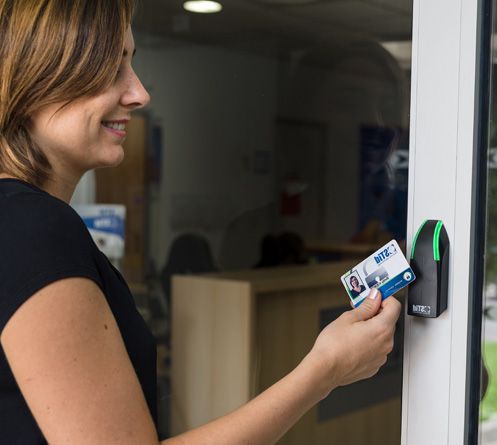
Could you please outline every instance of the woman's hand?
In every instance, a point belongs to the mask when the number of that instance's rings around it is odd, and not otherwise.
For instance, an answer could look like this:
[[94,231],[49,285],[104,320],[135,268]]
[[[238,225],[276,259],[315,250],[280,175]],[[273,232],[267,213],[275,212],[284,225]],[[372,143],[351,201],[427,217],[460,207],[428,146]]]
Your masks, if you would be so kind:
[[369,295],[360,306],[343,314],[324,329],[319,335],[311,351],[303,361],[312,363],[319,369],[318,373],[322,382],[323,397],[325,397],[336,387],[344,385],[373,376],[385,362],[393,347],[393,339],[396,322],[400,314],[401,305],[393,296],[382,301],[380,292],[373,288]]
[[380,293],[376,291],[375,299],[368,298],[357,308],[346,312],[324,329],[317,338],[313,347],[301,363],[294,370],[239,409],[210,423],[184,434],[177,439],[172,439],[166,444],[214,444],[218,445],[248,443],[255,445],[264,445],[276,443],[281,437],[298,419],[336,387],[372,376],[386,360],[387,354],[392,350],[395,325],[400,313],[401,305],[393,296],[382,302]]

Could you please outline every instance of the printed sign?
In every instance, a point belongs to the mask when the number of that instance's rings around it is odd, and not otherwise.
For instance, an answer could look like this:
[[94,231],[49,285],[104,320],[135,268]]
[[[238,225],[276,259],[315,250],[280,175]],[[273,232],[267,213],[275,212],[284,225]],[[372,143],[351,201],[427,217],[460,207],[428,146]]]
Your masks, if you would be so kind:
[[125,217],[126,209],[124,205],[104,204],[95,204],[93,205],[75,205],[74,207],[83,220],[98,247],[110,259],[119,259],[124,256],[125,242]]

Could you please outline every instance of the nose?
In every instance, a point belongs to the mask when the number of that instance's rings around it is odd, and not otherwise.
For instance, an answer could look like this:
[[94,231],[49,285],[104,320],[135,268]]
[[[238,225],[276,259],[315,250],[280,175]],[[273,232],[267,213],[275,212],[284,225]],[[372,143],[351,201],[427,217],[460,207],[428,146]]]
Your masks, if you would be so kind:
[[149,94],[139,79],[135,72],[131,70],[126,87],[125,93],[121,96],[121,101],[122,105],[129,109],[139,109],[145,107],[150,101],[150,96]]

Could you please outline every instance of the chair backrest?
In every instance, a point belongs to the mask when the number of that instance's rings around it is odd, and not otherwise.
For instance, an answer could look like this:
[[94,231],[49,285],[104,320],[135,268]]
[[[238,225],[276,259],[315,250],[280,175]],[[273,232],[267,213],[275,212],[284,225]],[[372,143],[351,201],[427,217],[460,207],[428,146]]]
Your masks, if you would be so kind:
[[161,280],[166,297],[169,298],[170,294],[171,279],[172,275],[179,274],[191,274],[211,272],[219,270],[215,264],[211,249],[209,244],[205,238],[196,234],[187,233],[179,236],[174,240],[170,248],[167,260],[161,272]]
[[260,244],[263,237],[269,233],[274,233],[279,229],[276,225],[278,218],[278,208],[276,202],[272,202],[262,206],[243,212],[230,222],[224,231],[219,256],[219,261],[223,270],[227,270],[250,269],[257,263],[260,257]]

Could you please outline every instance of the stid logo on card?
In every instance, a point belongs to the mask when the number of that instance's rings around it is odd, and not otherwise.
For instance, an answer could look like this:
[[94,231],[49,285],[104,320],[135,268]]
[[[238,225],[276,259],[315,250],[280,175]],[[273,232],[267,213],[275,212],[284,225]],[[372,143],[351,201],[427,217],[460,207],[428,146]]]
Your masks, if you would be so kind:
[[355,308],[359,306],[368,294],[371,288],[378,288],[381,292],[383,300],[412,282],[416,278],[405,257],[400,249],[396,240],[392,240],[342,276],[341,280]]
[[378,254],[374,256],[374,258],[377,264],[380,264],[391,256],[395,254],[397,251],[394,244],[393,243],[383,250]]

